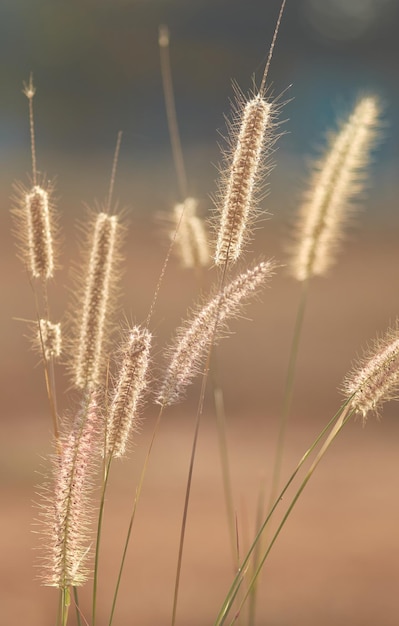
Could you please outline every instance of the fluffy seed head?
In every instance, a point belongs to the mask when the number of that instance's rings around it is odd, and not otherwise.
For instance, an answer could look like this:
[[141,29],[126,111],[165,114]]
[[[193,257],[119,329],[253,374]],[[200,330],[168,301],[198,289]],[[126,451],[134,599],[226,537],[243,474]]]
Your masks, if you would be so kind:
[[107,456],[120,457],[124,455],[130,433],[137,430],[139,420],[138,413],[148,380],[149,355],[152,336],[147,329],[136,326],[130,330],[129,334],[122,348],[122,360],[114,391],[111,399],[109,412],[107,416],[105,452]]
[[120,258],[121,228],[117,216],[101,212],[96,214],[89,228],[87,247],[89,253],[83,278],[79,278],[77,302],[73,315],[75,334],[71,350],[72,354],[72,368],[75,386],[79,388],[93,388],[98,385],[103,372],[106,346],[109,337],[110,321],[115,302],[114,294],[119,276],[118,272]]
[[375,342],[372,350],[367,353],[360,364],[345,379],[343,387],[345,395],[353,397],[350,402],[351,408],[362,414],[364,420],[370,411],[378,412],[379,407],[387,400],[396,398],[399,381],[399,332],[397,328],[388,331],[383,339]]
[[363,189],[366,176],[366,168],[370,159],[370,152],[375,142],[379,121],[380,109],[377,99],[368,95],[359,101],[346,122],[342,126],[340,132],[330,137],[328,149],[324,157],[315,164],[309,187],[300,211],[297,228],[296,241],[292,247],[291,272],[297,280],[303,281],[315,275],[323,275],[334,262],[336,250],[342,237],[343,224],[348,220],[353,201]]
[[225,156],[226,165],[222,173],[216,203],[217,210],[220,215],[220,222],[217,233],[217,239],[215,257],[215,263],[219,266],[237,261],[242,251],[244,243],[249,234],[249,228],[256,215],[257,209],[256,204],[259,199],[258,194],[264,160],[263,154],[270,124],[271,114],[271,105],[265,101],[261,93],[249,100],[242,108],[242,113],[239,120],[234,120],[230,130],[230,149]]
[[98,455],[99,415],[95,397],[85,401],[85,405],[79,413],[69,431],[57,443],[57,450],[53,458],[53,483],[46,496],[41,515],[44,525],[45,546],[46,554],[40,577],[44,585],[65,588],[69,586],[80,586],[86,582],[89,573],[86,564],[89,548],[88,539],[89,531],[91,479]]
[[61,326],[59,322],[55,324],[46,319],[39,319],[39,327],[36,332],[36,339],[35,343],[40,349],[41,353],[43,353],[46,360],[59,358],[61,354],[62,339],[61,334]]
[[195,198],[187,197],[184,202],[176,205],[173,210],[173,222],[174,230],[170,232],[170,237],[173,238],[177,226],[179,226],[175,242],[177,247],[177,251],[183,267],[188,268],[194,268],[205,267],[209,265],[210,261],[206,229],[203,220],[197,214],[198,202]]
[[20,185],[16,187],[17,195],[15,206],[12,211],[16,219],[16,226],[15,231],[18,238],[20,255],[32,279],[38,279],[47,280],[53,277],[56,268],[55,249],[54,245],[56,226],[54,220],[54,213],[52,199],[52,185],[46,187],[42,185],[33,185],[29,190]]
[[169,350],[170,360],[160,390],[157,396],[157,403],[164,406],[175,403],[179,400],[187,386],[199,370],[203,359],[212,342],[220,335],[227,319],[237,314],[244,301],[256,294],[258,289],[272,274],[275,266],[272,261],[262,262],[241,274],[197,312],[177,331],[175,345]]

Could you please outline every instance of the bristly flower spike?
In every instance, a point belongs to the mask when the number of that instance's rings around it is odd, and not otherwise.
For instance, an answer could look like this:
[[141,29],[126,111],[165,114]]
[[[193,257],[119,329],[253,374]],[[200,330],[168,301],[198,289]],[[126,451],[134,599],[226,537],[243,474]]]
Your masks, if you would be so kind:
[[90,547],[88,541],[89,531],[91,479],[99,456],[98,436],[99,432],[99,413],[95,396],[93,395],[85,399],[83,407],[76,417],[69,433],[63,436],[57,442],[57,450],[53,458],[53,486],[50,493],[46,495],[46,501],[42,506],[41,516],[44,521],[46,542],[44,547],[47,553],[40,577],[44,585],[65,589],[70,586],[80,586],[86,582],[89,572],[86,563]]
[[139,410],[148,381],[149,356],[152,336],[147,329],[136,326],[129,331],[128,336],[122,347],[122,361],[109,406],[109,412],[107,416],[105,451],[107,457],[119,457],[124,456],[130,433],[137,430],[139,422]]
[[112,293],[116,277],[116,269],[120,239],[120,226],[117,215],[111,216],[103,212],[96,215],[91,229],[88,265],[82,295],[81,314],[75,320],[78,324],[78,333],[73,348],[73,369],[75,386],[79,388],[92,388],[99,384],[104,364],[104,349],[107,338],[108,319],[112,305]]
[[32,279],[41,279],[45,281],[53,277],[56,266],[54,241],[56,228],[54,217],[52,194],[53,188],[51,184],[39,184],[36,157],[33,106],[33,98],[36,92],[31,75],[29,83],[24,85],[24,92],[29,102],[29,118],[31,142],[32,170],[32,187],[26,188],[22,185],[16,186],[18,196],[13,211],[17,221],[16,233],[20,241],[21,256]]
[[266,81],[286,1],[283,0],[264,72],[259,90],[245,104],[239,97],[236,115],[229,127],[229,148],[225,155],[225,166],[222,170],[215,204],[220,217],[220,223],[218,227],[215,256],[215,265],[222,266],[236,262],[242,252],[245,241],[249,238],[249,229],[257,214],[257,204],[262,186],[265,161],[265,152],[271,148],[271,135],[272,105],[265,100]]
[[397,324],[395,329],[389,329],[383,338],[375,341],[372,349],[368,351],[360,363],[346,378],[343,385],[344,394],[349,398],[353,396],[350,402],[350,408],[363,416],[364,422],[368,413],[372,411],[378,413],[379,408],[385,401],[396,398],[399,384],[399,330]]
[[366,168],[370,160],[370,153],[376,139],[379,122],[380,108],[378,101],[374,96],[366,96],[359,100],[351,114],[338,133],[330,136],[328,150],[323,158],[316,163],[305,198],[299,214],[295,244],[291,256],[291,273],[299,281],[307,280],[313,276],[325,274],[335,261],[336,251],[342,238],[343,225],[347,221],[354,200],[363,189],[366,175]]
[[75,387],[91,389],[99,385],[105,364],[107,343],[109,339],[112,314],[115,308],[115,297],[120,273],[120,250],[123,238],[123,228],[117,215],[110,215],[114,183],[121,137],[119,132],[116,146],[108,195],[105,210],[94,214],[87,229],[88,238],[84,253],[88,254],[83,280],[79,277],[79,269],[76,280],[78,284],[76,309],[73,313],[72,323],[76,330],[71,346],[72,362],[71,366]]
[[174,206],[172,217],[174,229],[170,233],[171,240],[175,239],[176,251],[184,268],[199,268],[207,267],[210,262],[210,257],[207,236],[204,221],[198,216],[197,212],[198,202],[195,198],[187,197],[183,203],[179,203]]
[[39,348],[44,357],[47,361],[51,359],[58,359],[61,354],[62,341],[61,328],[61,323],[53,323],[46,319],[39,319],[38,327],[36,331],[35,345]]
[[200,369],[202,360],[211,343],[219,337],[227,319],[232,317],[238,313],[243,302],[257,293],[257,290],[272,276],[275,265],[272,261],[262,262],[241,274],[205,305],[182,327],[177,331],[176,336],[175,346],[169,350],[170,360],[159,392],[156,400],[159,405],[166,406],[178,402],[187,386]]

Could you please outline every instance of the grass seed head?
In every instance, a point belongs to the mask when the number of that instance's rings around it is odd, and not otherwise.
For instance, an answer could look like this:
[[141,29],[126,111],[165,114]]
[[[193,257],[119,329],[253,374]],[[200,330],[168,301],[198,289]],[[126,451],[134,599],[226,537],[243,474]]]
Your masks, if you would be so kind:
[[149,356],[152,338],[151,333],[146,329],[135,325],[129,332],[126,340],[121,348],[122,358],[114,389],[109,406],[109,411],[107,416],[105,452],[107,457],[119,457],[124,456],[130,433],[137,430],[139,423],[139,411],[148,382],[148,376]]
[[41,516],[44,523],[45,553],[40,578],[44,585],[65,588],[72,586],[80,586],[86,582],[89,572],[86,564],[90,546],[89,539],[89,525],[91,509],[90,499],[93,471],[98,462],[100,421],[99,412],[95,396],[91,395],[86,398],[72,425],[56,444],[56,451],[53,457],[53,471],[52,482],[41,508]]
[[399,384],[399,331],[397,326],[395,330],[390,329],[381,340],[376,340],[372,348],[365,355],[359,364],[346,378],[343,385],[344,394],[349,398],[353,396],[350,402],[351,408],[362,415],[364,420],[369,412],[373,411],[378,414],[379,408],[385,401],[396,398]]
[[346,122],[342,124],[339,132],[330,136],[325,156],[315,163],[308,188],[298,218],[295,238],[295,242],[291,248],[291,272],[296,279],[302,281],[316,275],[324,275],[334,262],[337,249],[342,238],[343,227],[351,214],[353,202],[363,190],[366,179],[366,168],[370,160],[370,153],[376,139],[379,123],[380,107],[376,97],[366,96],[359,100]]
[[116,301],[115,297],[120,275],[120,269],[122,234],[122,229],[118,216],[102,212],[94,214],[87,228],[87,240],[84,252],[86,256],[83,274],[78,269],[75,279],[77,290],[75,306],[71,312],[72,324],[74,330],[71,348],[71,366],[75,387],[80,388],[93,388],[100,384],[101,377],[104,371],[106,356],[106,350],[109,338]]
[[257,214],[257,205],[265,171],[265,148],[270,147],[270,133],[272,113],[272,105],[265,100],[262,93],[255,95],[245,103],[240,99],[237,106],[233,121],[229,126],[229,148],[225,153],[225,165],[221,172],[219,188],[215,202],[219,221],[214,262],[218,266],[236,262],[242,253],[243,247],[250,234],[250,228]]
[[203,220],[197,214],[198,202],[195,198],[187,197],[185,201],[174,206],[172,218],[173,222],[173,230],[170,230],[170,238],[173,239],[177,227],[178,229],[175,242],[177,252],[183,267],[189,269],[194,268],[207,267],[210,262],[210,258],[206,228]]
[[28,189],[21,185],[16,186],[17,193],[12,211],[16,221],[15,230],[18,242],[19,255],[24,263],[32,279],[40,279],[45,281],[53,277],[57,266],[56,259],[57,224],[55,219],[52,195],[54,187],[50,184],[36,184]]
[[51,359],[58,359],[61,354],[62,342],[61,327],[61,323],[53,323],[46,319],[39,319],[39,327],[36,328],[36,333],[35,344],[47,361]]
[[212,343],[220,336],[227,319],[237,315],[245,301],[257,293],[260,287],[272,276],[275,265],[272,261],[263,261],[254,267],[244,272],[237,277],[219,293],[215,296],[204,306],[198,308],[187,322],[177,331],[174,345],[169,351],[169,361],[156,402],[163,406],[173,404],[179,401],[189,383],[200,370],[203,360]]

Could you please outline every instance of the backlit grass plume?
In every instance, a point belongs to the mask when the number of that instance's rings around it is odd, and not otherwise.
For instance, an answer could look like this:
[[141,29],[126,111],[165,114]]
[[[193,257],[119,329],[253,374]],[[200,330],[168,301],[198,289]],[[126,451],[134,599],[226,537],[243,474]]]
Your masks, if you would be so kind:
[[316,275],[323,275],[335,261],[335,253],[342,237],[343,226],[347,220],[353,201],[363,189],[366,176],[366,168],[370,160],[370,152],[375,142],[379,123],[380,107],[377,99],[373,96],[367,96],[359,100],[346,122],[342,124],[339,132],[330,136],[328,148],[325,156],[315,163],[307,192],[300,210],[296,234],[296,243],[293,247],[291,262],[291,271],[295,278],[302,281]]
[[227,262],[235,262],[241,254],[244,244],[250,233],[249,228],[257,214],[257,207],[264,169],[265,159],[263,154],[268,137],[268,130],[271,118],[271,104],[266,102],[262,93],[258,93],[245,103],[242,96],[237,99],[238,103],[233,120],[229,125],[229,147],[225,152],[225,163],[220,176],[219,187],[215,202],[220,221],[218,228],[215,256],[215,262],[219,267]]
[[99,456],[98,438],[99,430],[99,416],[97,404],[94,396],[86,398],[69,431],[58,440],[53,458],[53,474],[52,485],[46,494],[46,500],[42,505],[42,515],[44,522],[45,543],[44,548],[46,552],[40,577],[44,585],[65,589],[70,586],[80,586],[87,580],[89,573],[86,563],[90,546],[88,539],[89,533],[91,478]]
[[44,281],[53,278],[56,267],[56,247],[55,243],[57,230],[57,226],[54,213],[53,188],[52,184],[43,180],[39,182],[36,160],[35,139],[33,109],[33,98],[35,94],[35,89],[31,77],[28,85],[24,85],[24,92],[29,102],[29,114],[31,141],[32,169],[32,184],[28,187],[18,183],[15,187],[16,195],[12,212],[16,220],[15,232],[19,242],[19,252],[29,274],[32,279],[40,279]]
[[350,401],[350,407],[365,418],[370,411],[378,412],[379,408],[385,401],[396,398],[399,384],[399,333],[398,326],[394,329],[389,329],[383,338],[375,341],[373,346],[365,355],[359,364],[347,377],[344,382],[344,391],[348,398],[353,395]]
[[79,388],[92,388],[99,384],[101,376],[104,370],[107,343],[115,305],[115,293],[120,273],[120,253],[122,229],[118,215],[110,215],[105,212],[99,212],[93,216],[87,229],[87,240],[85,248],[87,256],[83,276],[77,276],[76,281],[78,290],[76,308],[73,309],[73,317],[72,321],[75,329],[71,350],[72,356],[72,368],[74,385]]
[[273,146],[272,133],[273,107],[266,99],[266,81],[286,1],[283,0],[280,10],[260,87],[247,101],[237,88],[236,93],[236,105],[233,111],[232,121],[228,123],[228,144],[224,154],[224,165],[221,170],[215,202],[218,216],[217,237],[214,261],[217,266],[223,266],[237,261],[241,254],[245,243],[250,236],[250,229],[259,212],[257,206],[263,189],[267,158]]
[[124,455],[130,433],[138,429],[138,413],[142,399],[148,383],[148,375],[149,355],[152,336],[147,329],[136,326],[130,330],[121,350],[122,360],[115,387],[109,406],[106,430],[106,456],[120,457]]
[[198,309],[192,316],[177,332],[174,347],[169,350],[170,360],[156,401],[163,406],[178,402],[187,386],[199,371],[203,359],[212,341],[219,337],[227,319],[237,314],[245,300],[256,294],[258,290],[272,275],[275,265],[273,261],[262,262],[241,274],[215,296],[204,306]]
[[40,319],[36,329],[36,335],[34,341],[35,346],[44,356],[46,360],[55,359],[59,358],[61,354],[62,341],[61,328],[61,323],[53,323],[46,319]]
[[183,203],[179,203],[174,206],[173,213],[173,222],[174,230],[169,233],[172,239],[175,235],[175,231],[177,227],[178,229],[175,240],[176,250],[183,267],[188,268],[197,268],[209,266],[210,261],[210,257],[206,230],[204,222],[197,214],[198,202],[195,198],[187,197]]

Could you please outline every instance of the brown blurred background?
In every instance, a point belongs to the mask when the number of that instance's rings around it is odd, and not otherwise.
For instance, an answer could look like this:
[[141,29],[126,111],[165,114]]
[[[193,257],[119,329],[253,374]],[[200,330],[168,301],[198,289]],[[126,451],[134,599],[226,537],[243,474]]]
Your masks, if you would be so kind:
[[[30,167],[27,103],[20,89],[32,70],[38,93],[34,101],[39,169],[57,180],[58,207],[62,217],[62,269],[49,292],[54,319],[61,317],[66,307],[69,263],[77,254],[75,220],[84,216],[84,204],[105,198],[117,130],[124,132],[116,189],[120,207],[126,207],[129,222],[122,304],[128,321],[142,322],[148,311],[167,247],[154,217],[172,206],[178,195],[164,110],[157,46],[157,25],[167,23],[171,31],[171,53],[178,113],[191,193],[199,197],[205,212],[210,207],[219,153],[217,145],[232,94],[231,78],[246,92],[251,88],[251,74],[261,75],[279,7],[279,0],[116,0],[88,1],[2,0],[0,11],[0,124],[2,165],[0,169],[1,297],[1,507],[0,624],[40,626],[55,624],[56,591],[40,587],[34,579],[36,537],[32,532],[36,486],[50,448],[51,428],[42,371],[37,356],[30,351],[24,319],[34,319],[34,300],[20,261],[16,260],[10,213],[13,180],[26,180]],[[383,130],[359,219],[352,225],[338,262],[328,278],[315,280],[311,288],[301,344],[292,415],[288,429],[284,471],[286,478],[319,431],[336,411],[342,398],[338,389],[356,354],[396,319],[398,308],[398,93],[397,68],[399,3],[395,0],[288,0],[270,74],[274,96],[282,93],[281,132],[268,194],[262,205],[272,216],[257,233],[245,260],[264,254],[286,264],[285,247],[307,170],[307,163],[338,114],[347,112],[359,92],[378,92],[384,104]],[[259,626],[317,625],[392,626],[399,624],[399,523],[398,470],[399,428],[397,404],[386,404],[382,419],[349,424],[312,479],[274,549],[262,579],[257,622]],[[231,324],[232,336],[220,344],[218,359],[227,410],[229,452],[242,554],[253,533],[257,496],[263,476],[269,481],[289,348],[300,290],[281,268],[259,301],[248,306],[245,318]],[[152,454],[114,624],[152,626],[170,623],[179,531],[199,387],[197,380],[184,403],[166,413]],[[232,577],[212,395],[209,387],[198,448],[183,565],[178,624],[194,626],[212,624]],[[149,403],[130,459],[115,465],[107,506],[99,600],[99,624],[106,624],[120,551],[137,480],[157,412]],[[169,265],[153,321],[158,365],[162,349],[199,291],[191,274],[182,272],[174,260]],[[74,401],[64,372],[58,371],[59,401],[63,414]],[[88,615],[90,584],[82,594],[82,607]],[[206,283],[215,279],[211,270]]]

